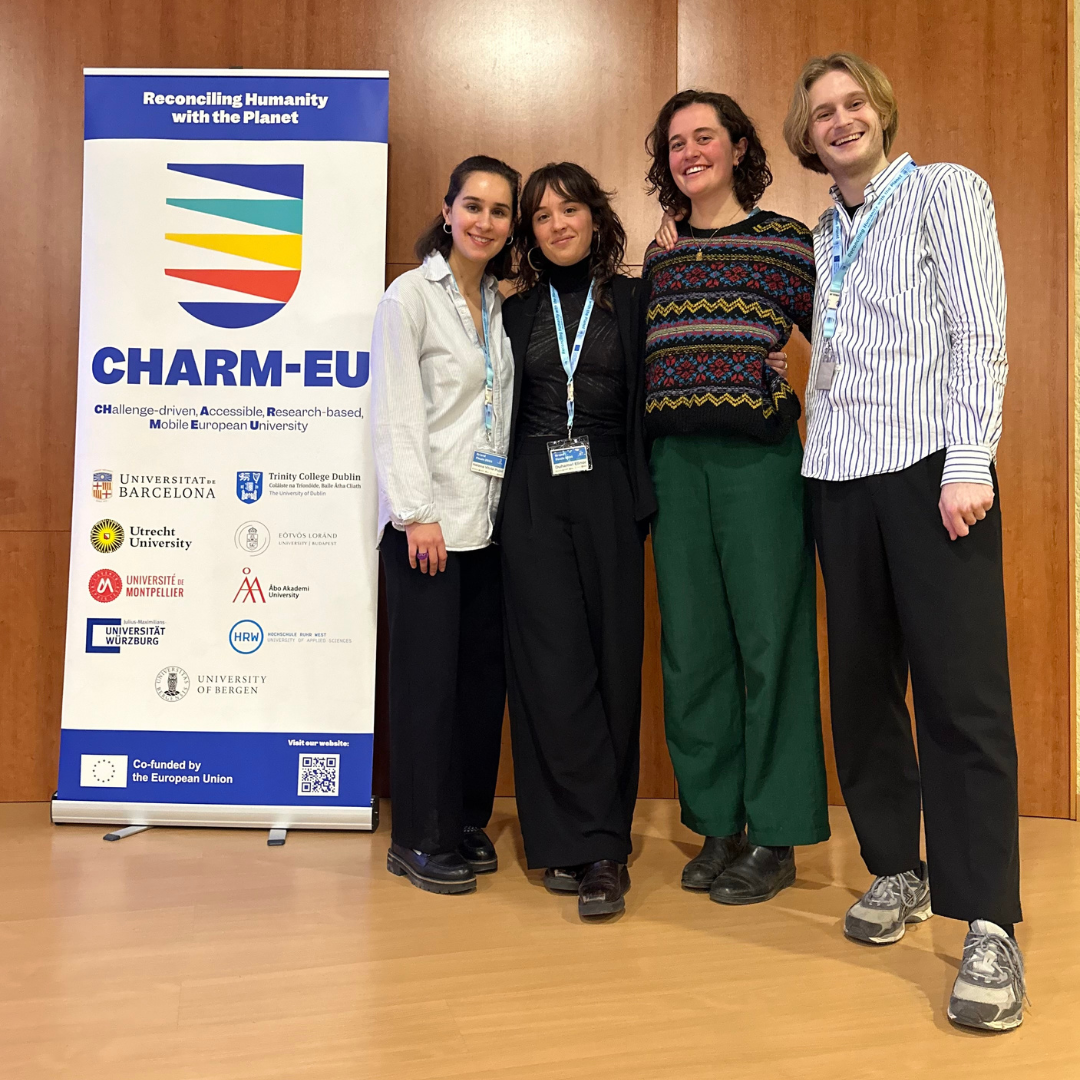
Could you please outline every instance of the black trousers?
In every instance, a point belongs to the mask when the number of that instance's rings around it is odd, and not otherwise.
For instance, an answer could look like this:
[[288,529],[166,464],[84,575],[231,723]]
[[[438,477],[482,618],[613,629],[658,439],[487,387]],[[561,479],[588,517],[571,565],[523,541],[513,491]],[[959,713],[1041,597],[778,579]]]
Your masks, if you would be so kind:
[[433,577],[409,566],[406,535],[388,524],[380,545],[387,593],[389,624],[389,710],[392,840],[430,855],[453,851],[461,841],[464,825],[486,826],[491,814],[498,768],[505,697],[501,576],[498,550],[493,548],[449,553],[446,570]]
[[[809,480],[813,525],[826,588],[832,724],[839,780],[867,867],[874,875],[889,875],[918,867],[921,796],[933,909],[941,915],[962,920],[1020,921],[1016,752],[1011,707],[1002,568],[1002,527],[998,502],[965,538],[950,541],[937,509],[945,454],[942,450],[899,472],[840,482]],[[909,668],[919,749],[917,757],[905,697]]]
[[606,859],[626,863],[631,851],[631,827],[638,782],[643,626],[643,538],[635,519],[626,465],[614,441],[592,438],[593,471],[552,478],[543,439],[524,439],[505,489],[501,535],[506,606],[508,695],[518,808],[528,867],[566,866]]

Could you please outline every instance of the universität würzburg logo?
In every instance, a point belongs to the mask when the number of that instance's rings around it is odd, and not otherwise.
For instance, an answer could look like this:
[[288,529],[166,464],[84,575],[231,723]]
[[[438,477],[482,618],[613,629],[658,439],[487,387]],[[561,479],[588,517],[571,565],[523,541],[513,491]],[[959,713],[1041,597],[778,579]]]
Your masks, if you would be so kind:
[[[244,328],[262,323],[282,309],[296,290],[301,270],[303,208],[303,164],[190,164],[170,163],[168,170],[199,179],[185,182],[188,190],[196,186],[205,197],[166,198],[167,205],[184,212],[170,217],[183,231],[166,231],[165,238],[181,246],[172,262],[184,262],[188,265],[165,268],[165,275],[195,283],[191,300],[180,301],[180,307],[202,322],[224,328]],[[257,301],[237,299],[238,295],[261,298]],[[207,254],[195,255],[193,247]],[[264,268],[251,269],[253,262]],[[248,197],[238,197],[238,190]]]

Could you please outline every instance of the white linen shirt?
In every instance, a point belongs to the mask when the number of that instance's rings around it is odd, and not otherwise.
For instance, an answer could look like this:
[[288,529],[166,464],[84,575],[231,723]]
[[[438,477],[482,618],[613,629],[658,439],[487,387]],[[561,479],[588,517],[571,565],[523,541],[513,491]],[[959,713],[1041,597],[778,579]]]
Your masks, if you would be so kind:
[[906,153],[875,176],[865,188],[865,203],[851,220],[836,186],[830,190],[835,206],[823,214],[813,233],[817,272],[811,368],[807,385],[807,434],[802,475],[827,480],[844,480],[902,470],[945,447],[946,453],[942,482],[991,483],[990,469],[1001,436],[1002,404],[1007,374],[1005,281],[992,197],[985,180],[957,164],[920,165],[885,204],[845,277],[831,356],[837,363],[829,390],[814,390],[826,346],[821,329],[831,276],[833,214],[838,214],[845,248],[878,194],[911,159]]
[[465,551],[483,548],[490,543],[502,481],[470,471],[474,450],[489,447],[501,455],[507,454],[513,385],[512,351],[502,324],[502,300],[494,276],[486,275],[480,288],[489,312],[490,351],[494,374],[494,425],[490,444],[484,425],[485,363],[483,348],[467,304],[443,255],[428,255],[422,266],[399,276],[386,291],[376,310],[371,349],[373,443],[379,491],[379,539],[388,523],[401,530],[406,523],[440,523],[447,550]]

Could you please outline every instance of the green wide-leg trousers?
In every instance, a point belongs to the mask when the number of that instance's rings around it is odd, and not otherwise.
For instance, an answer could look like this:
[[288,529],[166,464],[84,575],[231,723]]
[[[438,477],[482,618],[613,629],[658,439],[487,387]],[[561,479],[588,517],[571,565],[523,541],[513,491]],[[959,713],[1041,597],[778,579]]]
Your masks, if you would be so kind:
[[666,436],[655,441],[650,462],[659,506],[653,525],[653,542],[662,626],[661,646],[666,736],[678,783],[683,823],[700,835],[725,836],[747,828],[750,843],[781,846],[818,843],[829,837],[819,695],[816,631],[816,588],[812,542],[804,505],[801,441],[795,428],[780,445],[769,445],[737,435]]

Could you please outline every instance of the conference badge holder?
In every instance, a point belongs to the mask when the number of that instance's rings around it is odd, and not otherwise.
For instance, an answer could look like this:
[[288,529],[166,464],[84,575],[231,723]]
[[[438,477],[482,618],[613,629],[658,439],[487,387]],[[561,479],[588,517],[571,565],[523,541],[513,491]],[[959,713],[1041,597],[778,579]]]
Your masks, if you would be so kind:
[[470,467],[472,472],[490,477],[502,479],[505,474],[507,457],[496,453],[486,447],[481,447],[474,450]]
[[547,448],[552,477],[575,473],[591,471],[593,467],[588,436],[547,442]]

